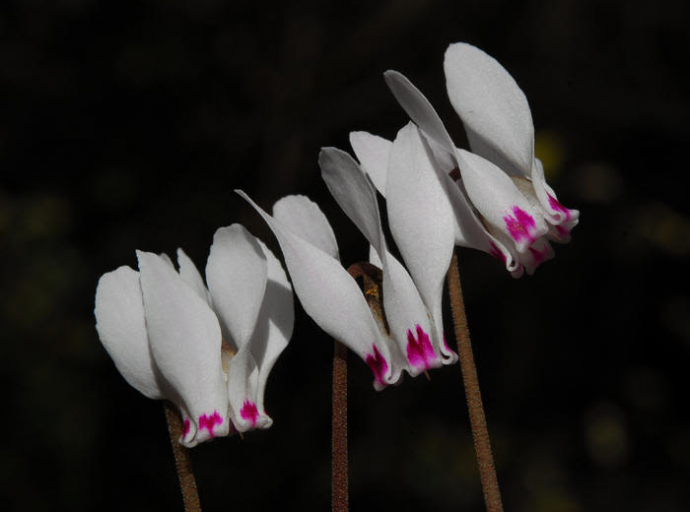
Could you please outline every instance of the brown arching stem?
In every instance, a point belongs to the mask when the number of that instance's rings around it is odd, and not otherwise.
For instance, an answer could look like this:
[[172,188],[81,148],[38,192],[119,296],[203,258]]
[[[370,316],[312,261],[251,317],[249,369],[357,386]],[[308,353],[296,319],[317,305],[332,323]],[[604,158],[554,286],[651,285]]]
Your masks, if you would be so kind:
[[461,369],[476,455],[487,512],[503,512],[503,507],[490,442],[481,396],[477,372],[473,355],[460,280],[457,251],[453,255],[447,278],[456,338],[457,342]]
[[189,454],[189,450],[180,444],[178,440],[182,434],[182,424],[180,415],[174,406],[169,402],[165,400],[164,405],[165,413],[178,476],[182,494],[185,512],[201,512],[201,507],[195,479]]

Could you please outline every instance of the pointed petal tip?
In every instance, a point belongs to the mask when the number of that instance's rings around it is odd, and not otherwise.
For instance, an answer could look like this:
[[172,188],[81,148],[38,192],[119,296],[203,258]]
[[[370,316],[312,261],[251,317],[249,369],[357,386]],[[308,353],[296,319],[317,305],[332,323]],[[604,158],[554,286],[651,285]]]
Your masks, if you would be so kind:
[[249,196],[244,190],[240,189],[234,189],[233,191],[253,207],[256,209],[258,206]]
[[402,78],[405,78],[403,74],[395,70],[389,69],[384,72],[383,75],[386,80],[394,80]]
[[406,76],[399,72],[394,70],[386,70],[383,75],[385,81],[389,88],[393,91],[403,85],[403,87],[412,85],[410,81]]
[[318,163],[322,170],[323,175],[325,165],[327,167],[334,165],[337,165],[339,160],[347,162],[352,158],[347,152],[335,147],[330,146],[328,147],[322,147],[319,152],[318,159]]
[[322,167],[325,162],[330,158],[328,150],[334,148],[325,147],[321,147],[318,154],[317,161],[319,166]]

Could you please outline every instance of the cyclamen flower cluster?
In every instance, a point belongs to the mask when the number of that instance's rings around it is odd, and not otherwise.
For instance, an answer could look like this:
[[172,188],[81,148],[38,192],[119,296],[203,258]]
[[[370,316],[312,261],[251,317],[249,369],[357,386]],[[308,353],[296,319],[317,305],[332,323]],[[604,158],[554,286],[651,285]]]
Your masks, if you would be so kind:
[[[305,196],[287,196],[275,203],[271,216],[241,191],[237,192],[261,214],[280,244],[295,291],[308,315],[326,332],[355,352],[373,370],[375,390],[400,382],[404,370],[411,376],[458,361],[445,341],[442,316],[442,289],[455,245],[480,249],[500,259],[514,278],[533,271],[554,255],[549,241],[567,242],[580,213],[564,207],[546,182],[541,162],[534,156],[534,130],[527,100],[515,81],[497,61],[471,45],[460,43],[449,46],[444,62],[449,98],[464,124],[472,152],[457,148],[427,98],[399,72],[385,72],[386,82],[412,121],[400,130],[393,142],[365,132],[351,132],[350,141],[359,163],[346,152],[325,147],[318,158],[322,176],[334,198],[370,244],[370,261],[382,269],[383,312],[372,310],[353,277],[341,266],[335,234],[320,208]],[[291,337],[294,318],[291,287],[280,263],[268,249],[238,224],[217,231],[206,268],[207,288],[192,261],[179,249],[177,271],[168,256],[139,252],[139,273],[126,266],[102,276],[97,290],[95,311],[99,336],[124,378],[147,397],[168,399],[177,405],[185,422],[181,442],[188,446],[231,432],[271,426],[262,404],[267,375]],[[376,191],[385,198],[390,230],[404,262],[391,255],[382,227]]]
[[[534,129],[530,109],[525,95],[511,76],[496,60],[474,46],[464,43],[455,43],[446,50],[444,65],[448,94],[454,108],[464,124],[472,152],[457,149],[438,115],[424,95],[402,75],[394,71],[385,72],[385,79],[399,103],[403,107],[424,137],[440,180],[444,182],[457,224],[456,241],[458,245],[482,250],[502,260],[514,277],[520,277],[525,270],[531,275],[540,264],[554,256],[549,241],[569,242],[571,230],[578,224],[579,212],[563,206],[545,180],[542,162],[534,155]],[[351,138],[356,154],[373,177],[384,172],[395,172],[394,168],[384,163],[386,141],[365,133],[355,133]]]
[[149,398],[170,400],[179,408],[183,421],[182,444],[188,447],[233,431],[242,432],[256,428],[269,428],[273,422],[263,408],[264,387],[271,369],[291,337],[294,320],[292,290],[281,264],[264,244],[250,234],[239,223],[216,231],[206,269],[208,288],[193,263],[181,249],[178,249],[178,271],[168,256],[138,251],[139,273],[126,266],[102,275],[97,288],[95,313],[100,339],[123,377],[136,389]]

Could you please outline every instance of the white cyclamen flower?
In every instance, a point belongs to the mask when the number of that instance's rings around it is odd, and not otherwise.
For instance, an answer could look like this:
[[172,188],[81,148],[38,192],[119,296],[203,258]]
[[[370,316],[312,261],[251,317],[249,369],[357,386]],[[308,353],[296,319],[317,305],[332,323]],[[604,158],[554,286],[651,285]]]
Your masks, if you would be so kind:
[[[400,73],[391,70],[385,73],[386,80],[396,98],[429,141],[431,150],[440,169],[457,181],[455,189],[448,187],[458,226],[456,237],[457,244],[483,250],[501,259],[514,276],[519,277],[525,268],[531,274],[540,263],[554,256],[548,240],[568,242],[572,228],[578,223],[579,212],[563,207],[552,189],[546,184],[541,162],[534,156],[534,131],[531,114],[526,98],[511,76],[500,64],[480,50],[470,45],[459,43],[450,46],[446,53],[445,64],[448,92],[454,107],[463,120],[473,153],[456,148],[438,115],[424,95]],[[353,148],[376,184],[375,174],[395,170],[383,163],[386,142],[360,132],[353,135]]]
[[[397,383],[403,370],[414,376],[429,369],[456,362],[458,357],[445,343],[441,313],[442,282],[449,263],[452,251],[452,237],[447,250],[428,251],[425,270],[420,260],[417,275],[430,279],[424,286],[418,286],[399,261],[388,251],[381,224],[375,190],[358,164],[347,154],[332,147],[322,150],[319,161],[324,179],[336,200],[373,247],[382,268],[382,290],[386,329],[369,307],[355,280],[341,265],[335,236],[327,220],[317,205],[304,196],[287,196],[274,205],[273,216],[268,215],[243,193],[239,192],[264,218],[280,243],[295,290],[305,310],[322,329],[359,355],[372,368],[375,389],[380,390],[388,385]],[[425,239],[418,239],[417,243],[425,243]]]
[[237,432],[271,427],[272,421],[264,409],[264,389],[271,369],[291,337],[294,321],[292,290],[280,263],[264,244],[250,234],[239,223],[216,231],[206,267],[207,287],[194,264],[180,248],[177,253],[179,272],[167,256],[138,251],[139,273],[126,265],[102,276],[97,286],[95,312],[99,337],[123,377],[136,389],[149,398],[170,400],[178,407],[183,419],[183,433],[179,442],[188,447],[215,437],[229,435],[231,422]]

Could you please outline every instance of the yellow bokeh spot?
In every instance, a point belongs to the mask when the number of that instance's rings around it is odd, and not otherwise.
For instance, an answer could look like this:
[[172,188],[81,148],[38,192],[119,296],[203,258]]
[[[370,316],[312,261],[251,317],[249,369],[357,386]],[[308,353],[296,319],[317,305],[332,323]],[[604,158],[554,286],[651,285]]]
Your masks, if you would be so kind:
[[556,181],[560,175],[565,158],[565,144],[562,137],[556,132],[549,130],[541,130],[535,134],[535,154],[542,162],[547,182]]
[[637,229],[642,238],[668,253],[680,257],[690,255],[690,218],[661,203],[653,203],[641,209],[637,221]]

